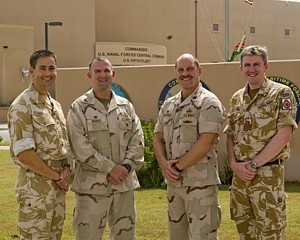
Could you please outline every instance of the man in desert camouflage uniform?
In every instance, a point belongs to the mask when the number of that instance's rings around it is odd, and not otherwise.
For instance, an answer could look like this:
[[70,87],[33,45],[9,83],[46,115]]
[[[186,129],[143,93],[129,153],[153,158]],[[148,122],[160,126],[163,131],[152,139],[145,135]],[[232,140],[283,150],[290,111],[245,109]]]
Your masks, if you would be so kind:
[[30,67],[29,71],[32,76],[33,81],[27,89],[17,97],[11,105],[8,112],[8,124],[11,141],[10,154],[14,163],[20,166],[16,184],[16,196],[19,209],[18,229],[20,233],[20,239],[31,239],[50,240],[61,239],[62,232],[65,215],[65,193],[68,189],[70,182],[70,172],[67,157],[69,149],[69,145],[67,140],[66,123],[60,104],[51,97],[48,91],[51,86],[54,82],[57,76],[56,57],[52,52],[45,50],[41,50],[33,53],[30,58]]
[[111,89],[111,84],[115,74],[111,64],[108,59],[99,56],[90,63],[87,75],[92,82],[92,89],[74,101],[68,114],[67,123],[70,136],[71,147],[76,160],[75,174],[71,190],[75,191],[76,199],[73,224],[76,235],[76,239],[85,240],[101,239],[107,222],[110,230],[110,239],[119,240],[133,240],[135,233],[135,207],[133,190],[140,186],[135,171],[141,168],[144,160],[144,143],[143,134],[139,118],[136,114],[133,105],[126,99],[115,94]]
[[243,240],[264,240],[268,239],[281,240],[285,239],[286,216],[286,212],[284,184],[284,161],[289,159],[290,154],[289,143],[293,131],[297,128],[296,120],[296,103],[292,92],[289,87],[273,82],[266,78],[265,74],[268,68],[268,63],[267,48],[256,45],[245,48],[241,55],[240,70],[244,75],[247,82],[246,86],[238,91],[232,96],[230,104],[231,107],[228,116],[228,124],[224,131],[227,135],[227,143],[228,157],[230,161],[230,165],[234,173],[231,191],[231,217],[235,220],[240,238]]
[[161,168],[167,184],[169,240],[182,240],[191,239],[196,240],[218,239],[217,232],[221,219],[221,213],[218,198],[218,185],[220,182],[218,174],[217,151],[218,136],[220,131],[221,125],[225,119],[225,111],[221,103],[215,95],[204,88],[200,82],[201,68],[197,59],[190,54],[183,54],[177,60],[175,66],[177,79],[182,89],[181,92],[165,101],[159,113],[158,121],[155,127],[154,146],[155,155]]

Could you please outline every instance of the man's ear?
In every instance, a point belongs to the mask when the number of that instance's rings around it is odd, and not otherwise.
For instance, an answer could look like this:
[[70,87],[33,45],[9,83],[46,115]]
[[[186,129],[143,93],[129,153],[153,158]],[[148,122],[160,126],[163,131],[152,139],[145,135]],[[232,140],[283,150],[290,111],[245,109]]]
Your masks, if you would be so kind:
[[33,75],[34,69],[31,67],[29,67],[29,71],[30,75]]
[[269,64],[265,64],[264,67],[266,72],[268,70]]
[[86,74],[88,78],[91,78],[91,74],[89,70]]

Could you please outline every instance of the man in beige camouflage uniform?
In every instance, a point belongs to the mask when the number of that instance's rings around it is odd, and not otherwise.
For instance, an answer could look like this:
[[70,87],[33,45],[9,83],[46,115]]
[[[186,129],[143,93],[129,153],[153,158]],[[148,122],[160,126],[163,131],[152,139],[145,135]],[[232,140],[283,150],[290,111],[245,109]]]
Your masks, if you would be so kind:
[[144,160],[144,143],[143,134],[139,118],[136,114],[133,106],[127,99],[117,96],[111,89],[111,84],[115,74],[111,63],[106,58],[98,57],[90,63],[87,75],[92,82],[92,89],[74,101],[68,115],[67,121],[71,145],[76,161],[74,180],[71,189],[75,192],[76,198],[73,225],[76,235],[76,239],[85,240],[101,239],[107,222],[110,230],[110,239],[119,240],[133,240],[135,233],[135,207],[133,190],[140,186],[135,171],[141,168]]
[[265,74],[268,68],[268,63],[267,48],[258,45],[245,48],[241,55],[241,61],[240,70],[244,75],[247,82],[246,86],[238,91],[232,96],[230,104],[231,108],[228,117],[228,124],[224,131],[227,135],[227,143],[228,157],[230,161],[230,165],[234,173],[231,191],[231,217],[235,220],[240,238],[243,240],[285,240],[286,212],[284,184],[284,161],[288,159],[290,155],[289,143],[292,133],[297,127],[295,120],[296,116],[296,103],[292,92],[289,87],[273,82],[266,78]]
[[13,162],[20,166],[16,184],[16,196],[19,209],[18,229],[20,233],[20,239],[29,239],[50,240],[61,239],[62,232],[65,215],[65,193],[68,189],[70,182],[70,172],[67,157],[69,149],[69,145],[67,140],[66,123],[60,104],[51,97],[48,91],[55,80],[57,75],[56,57],[52,52],[45,50],[41,50],[33,53],[30,58],[30,67],[29,72],[31,73],[33,80],[28,89],[19,95],[11,105],[8,112],[8,124],[11,141],[10,151]]
[[198,240],[218,239],[217,232],[221,219],[221,213],[218,198],[218,185],[220,182],[218,174],[217,153],[217,149],[218,137],[221,126],[225,119],[225,111],[221,103],[215,95],[204,88],[200,82],[201,68],[197,59],[190,54],[183,54],[177,60],[175,66],[177,79],[182,89],[181,92],[165,101],[159,113],[158,121],[155,127],[154,146],[155,155],[161,168],[167,184],[169,240],[185,240],[187,239]]

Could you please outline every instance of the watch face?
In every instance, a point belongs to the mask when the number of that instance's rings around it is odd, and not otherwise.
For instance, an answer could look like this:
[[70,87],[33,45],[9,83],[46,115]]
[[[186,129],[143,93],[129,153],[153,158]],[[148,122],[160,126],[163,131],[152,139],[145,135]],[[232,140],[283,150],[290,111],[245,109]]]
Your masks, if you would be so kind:
[[250,167],[256,169],[257,169],[257,164],[254,162],[250,162]]

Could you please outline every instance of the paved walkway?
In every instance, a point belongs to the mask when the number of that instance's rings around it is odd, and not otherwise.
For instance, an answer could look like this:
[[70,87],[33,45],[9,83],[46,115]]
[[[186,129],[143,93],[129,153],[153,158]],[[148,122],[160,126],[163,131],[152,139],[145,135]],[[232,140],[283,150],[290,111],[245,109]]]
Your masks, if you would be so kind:
[[[5,124],[1,123],[0,126],[0,135],[3,139],[3,141],[10,141],[8,130],[8,128],[7,124]],[[9,146],[0,146],[0,150],[9,150]]]
[[9,146],[0,146],[0,150],[9,150]]

